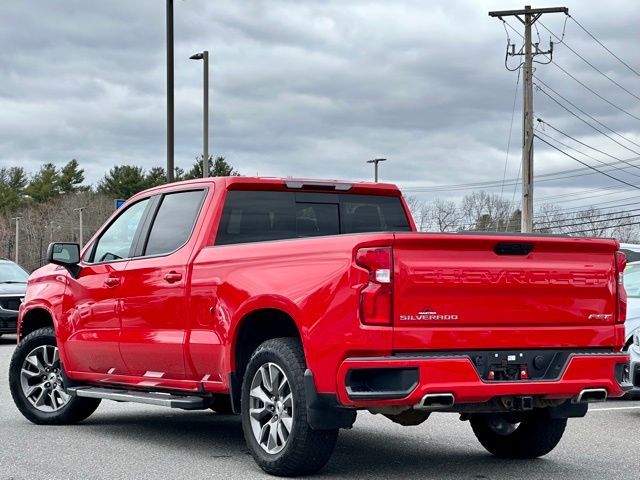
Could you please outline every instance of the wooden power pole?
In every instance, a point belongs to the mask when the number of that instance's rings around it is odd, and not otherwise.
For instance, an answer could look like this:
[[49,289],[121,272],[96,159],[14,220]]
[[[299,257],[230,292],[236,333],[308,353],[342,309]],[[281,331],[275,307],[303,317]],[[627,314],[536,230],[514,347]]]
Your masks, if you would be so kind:
[[524,55],[523,70],[523,127],[522,154],[522,213],[521,228],[522,232],[533,232],[533,226],[533,102],[533,83],[532,78],[533,72],[532,67],[534,55],[544,54],[552,54],[553,48],[553,42],[548,52],[540,51],[537,42],[535,46],[535,51],[532,51],[531,30],[532,25],[545,13],[563,13],[568,14],[569,10],[565,7],[535,8],[526,5],[522,10],[489,11],[489,16],[500,18],[514,16],[524,25],[524,53],[507,52],[511,55]]

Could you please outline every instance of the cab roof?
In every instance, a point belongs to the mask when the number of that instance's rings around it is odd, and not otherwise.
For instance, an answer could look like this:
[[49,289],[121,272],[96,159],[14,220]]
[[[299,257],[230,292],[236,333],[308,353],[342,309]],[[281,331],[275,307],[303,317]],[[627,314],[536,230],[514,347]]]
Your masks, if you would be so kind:
[[155,187],[136,194],[138,196],[145,193],[158,192],[175,189],[187,185],[197,185],[214,184],[229,190],[241,190],[246,189],[284,191],[303,191],[326,192],[396,196],[400,196],[400,191],[396,185],[388,183],[381,183],[358,181],[295,178],[231,176],[213,177],[176,182]]

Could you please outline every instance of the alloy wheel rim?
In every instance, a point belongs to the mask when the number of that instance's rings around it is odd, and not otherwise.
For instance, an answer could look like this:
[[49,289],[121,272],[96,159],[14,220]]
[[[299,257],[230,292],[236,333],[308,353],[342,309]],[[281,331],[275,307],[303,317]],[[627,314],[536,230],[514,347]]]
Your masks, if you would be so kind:
[[22,391],[25,397],[33,407],[42,412],[49,413],[57,411],[64,407],[69,402],[70,396],[65,392],[62,373],[62,367],[60,362],[58,348],[52,345],[42,345],[34,349],[26,356],[22,366],[20,375]]
[[290,384],[286,375],[282,369],[274,363],[264,363],[256,372],[251,384],[249,403],[249,415],[252,431],[255,439],[262,449],[269,454],[277,454],[285,448],[292,432],[294,409],[293,398]]

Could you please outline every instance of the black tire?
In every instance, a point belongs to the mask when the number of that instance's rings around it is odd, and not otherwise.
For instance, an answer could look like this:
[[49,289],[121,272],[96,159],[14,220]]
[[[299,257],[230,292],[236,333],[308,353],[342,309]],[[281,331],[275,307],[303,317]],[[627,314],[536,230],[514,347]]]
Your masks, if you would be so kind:
[[505,418],[500,414],[492,414],[474,415],[471,419],[471,425],[475,435],[486,450],[498,457],[516,459],[530,459],[544,456],[553,450],[561,440],[567,423],[567,419],[555,419],[551,417],[546,409],[539,409],[525,414],[521,421],[513,431],[500,433],[491,425],[497,421],[502,422]]
[[21,383],[21,370],[26,357],[36,348],[42,346],[57,346],[54,328],[47,327],[35,331],[26,336],[17,346],[12,357],[9,368],[9,381],[11,394],[15,404],[25,418],[36,424],[51,425],[75,424],[89,417],[97,408],[100,403],[100,399],[82,398],[71,396],[66,404],[56,411],[50,412],[44,412],[39,410],[31,404],[24,394]]
[[621,400],[625,400],[630,401],[640,400],[640,389],[636,388],[635,389],[627,391],[625,394],[621,399]]
[[[306,364],[302,347],[298,340],[290,338],[277,338],[265,342],[258,347],[251,357],[243,378],[241,398],[241,415],[245,440],[256,463],[267,473],[280,476],[298,476],[312,474],[324,467],[329,460],[335,448],[339,430],[312,430],[307,421],[306,396],[304,385],[304,375]],[[289,381],[293,403],[293,420],[291,432],[283,450],[278,453],[270,454],[260,446],[253,433],[249,413],[251,384],[258,369],[268,363],[276,364],[284,373]]]
[[234,413],[232,407],[231,400],[230,396],[226,395],[221,395],[215,397],[210,408],[214,411],[219,414],[226,415],[233,415]]

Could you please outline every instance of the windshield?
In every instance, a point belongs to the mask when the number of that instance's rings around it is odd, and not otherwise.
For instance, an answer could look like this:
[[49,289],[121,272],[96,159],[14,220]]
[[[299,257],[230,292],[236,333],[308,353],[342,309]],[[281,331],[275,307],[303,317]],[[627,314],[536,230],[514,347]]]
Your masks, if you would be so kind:
[[28,278],[27,272],[25,271],[15,263],[8,262],[0,263],[0,283],[26,283]]
[[628,264],[624,272],[624,285],[628,296],[634,298],[640,298],[640,262],[633,262],[635,263]]

